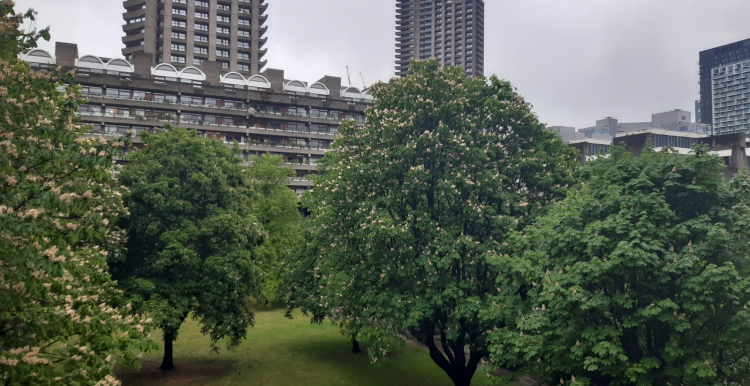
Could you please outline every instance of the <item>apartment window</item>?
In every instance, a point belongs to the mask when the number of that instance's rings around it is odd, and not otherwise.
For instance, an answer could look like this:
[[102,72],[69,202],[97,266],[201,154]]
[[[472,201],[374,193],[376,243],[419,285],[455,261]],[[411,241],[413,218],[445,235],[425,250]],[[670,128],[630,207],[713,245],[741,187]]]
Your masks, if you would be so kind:
[[229,50],[217,49],[216,51],[216,55],[220,57],[229,57]]
[[102,95],[103,93],[103,88],[98,86],[91,86],[83,85],[81,90],[82,94],[91,95]]
[[206,24],[199,23],[195,23],[194,28],[196,30],[203,31],[207,31],[209,30],[209,26]]
[[195,2],[195,6],[198,7],[209,7],[209,5],[208,1],[200,0],[196,0]]
[[242,14],[251,14],[251,9],[242,7],[239,8],[239,13]]
[[224,69],[228,69],[229,67],[229,62],[221,61],[218,62],[221,64],[221,68]]
[[240,18],[238,20],[238,24],[241,25],[250,26],[251,24],[251,22],[252,21]]
[[175,15],[183,16],[187,16],[187,11],[186,9],[176,8],[172,8],[172,14]]
[[170,36],[174,39],[186,39],[186,33],[182,32],[177,32],[173,31]]
[[243,60],[250,60],[250,55],[249,53],[239,52],[238,51],[237,58]]
[[144,41],[142,40],[137,41],[131,42],[126,44],[126,47],[133,47],[145,45]]
[[141,22],[145,20],[145,18],[144,17],[141,17],[137,18],[126,20],[127,24],[131,24]]
[[183,4],[187,4],[187,0],[172,0],[172,3]]
[[224,11],[229,11],[231,10],[231,6],[228,4],[219,3],[218,5],[217,3],[217,10]]
[[208,55],[208,49],[207,47],[203,47],[195,46],[194,49],[194,53]]
[[222,45],[230,45],[230,40],[226,38],[217,38],[217,44]]
[[250,42],[242,41],[238,41],[238,47],[241,48],[245,48],[249,49],[251,48],[251,44]]
[[185,44],[173,43],[171,45],[171,50],[176,51],[186,51],[186,46]]
[[230,28],[228,27],[217,27],[217,33],[228,34],[230,34]]
[[201,12],[197,11],[195,13],[195,18],[198,19],[206,19],[206,21],[209,17],[209,14],[205,12]]
[[250,71],[250,66],[247,64],[238,64],[238,70],[241,71]]
[[194,65],[199,66],[197,65],[202,65],[205,60],[205,59],[198,58],[194,58]]
[[238,30],[238,36],[245,37],[251,37],[251,35],[250,31],[242,30]]
[[217,20],[218,22],[222,22],[229,23],[230,21],[230,17],[228,16],[221,15],[217,15]]
[[186,28],[187,26],[187,22],[185,21],[173,19],[171,24],[172,24],[173,27],[177,27]]
[[171,62],[184,64],[185,62],[186,64],[186,60],[185,56],[177,55],[171,55]]
[[208,40],[208,36],[202,35],[194,35],[194,41],[197,42],[208,43],[209,39]]

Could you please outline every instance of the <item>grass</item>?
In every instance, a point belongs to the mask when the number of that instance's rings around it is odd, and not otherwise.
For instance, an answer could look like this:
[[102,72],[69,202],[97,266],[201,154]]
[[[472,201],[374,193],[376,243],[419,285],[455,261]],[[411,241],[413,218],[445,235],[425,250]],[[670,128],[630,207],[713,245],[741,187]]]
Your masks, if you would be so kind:
[[[248,331],[248,339],[235,350],[217,354],[210,351],[208,338],[200,334],[198,325],[190,320],[182,326],[178,339],[174,345],[174,360],[177,370],[166,372],[159,371],[162,351],[157,351],[144,356],[142,371],[118,370],[118,376],[123,382],[123,386],[150,386],[154,385],[185,386],[253,385],[276,386],[302,385],[307,386],[354,385],[371,386],[417,386],[421,385],[440,386],[451,386],[452,382],[439,367],[432,362],[425,349],[410,343],[395,351],[392,357],[379,367],[371,365],[365,353],[351,354],[351,342],[328,323],[322,325],[310,324],[308,318],[298,314],[291,320],[284,318],[282,309],[258,309],[256,313],[256,325]],[[474,378],[473,385],[483,385],[487,375],[478,371]]]

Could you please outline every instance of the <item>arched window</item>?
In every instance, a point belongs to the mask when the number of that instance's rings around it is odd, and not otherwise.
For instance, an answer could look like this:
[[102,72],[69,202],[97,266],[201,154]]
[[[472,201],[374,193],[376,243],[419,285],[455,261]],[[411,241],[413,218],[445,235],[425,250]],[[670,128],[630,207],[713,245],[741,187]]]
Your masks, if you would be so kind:
[[246,85],[246,81],[244,77],[240,74],[235,72],[231,72],[226,74],[221,77],[221,83],[226,84],[245,86]]
[[346,98],[359,99],[363,99],[363,96],[359,89],[358,89],[354,87],[348,87],[343,91],[342,96],[342,97]]
[[270,89],[271,87],[271,83],[264,77],[260,75],[252,75],[247,81],[247,85],[250,87],[265,89]]
[[285,91],[293,92],[298,93],[306,93],[309,91],[308,90],[304,83],[300,81],[296,80],[293,80],[288,82],[285,86]]
[[194,67],[185,67],[181,72],[180,77],[184,79],[196,80],[201,81],[205,81],[206,77],[204,73],[200,70]]
[[310,86],[309,92],[312,94],[323,95],[329,95],[330,93],[327,87],[321,83],[317,82]]
[[173,78],[178,78],[180,75],[178,70],[173,66],[169,64],[162,63],[154,67],[151,72],[152,76],[168,77]]
[[99,58],[95,56],[91,55],[85,55],[78,59],[77,58],[75,65],[76,67],[92,69],[103,70],[105,69],[105,65],[103,61]]
[[32,63],[55,64],[55,59],[47,51],[40,49],[32,49],[26,54],[21,56],[22,59],[28,62]]
[[106,65],[107,71],[129,72],[133,72],[134,70],[132,65],[127,61],[123,59],[116,58],[110,60]]

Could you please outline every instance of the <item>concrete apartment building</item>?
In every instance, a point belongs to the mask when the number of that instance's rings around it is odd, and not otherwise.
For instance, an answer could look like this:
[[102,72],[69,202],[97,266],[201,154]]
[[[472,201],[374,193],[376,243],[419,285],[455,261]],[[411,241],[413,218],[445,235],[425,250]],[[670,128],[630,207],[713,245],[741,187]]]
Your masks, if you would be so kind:
[[442,65],[462,66],[468,76],[484,76],[484,0],[397,0],[396,51],[396,75],[401,77],[405,76],[413,60],[424,60],[435,59]]
[[741,63],[750,60],[750,38],[740,41],[717,47],[699,52],[699,71],[700,93],[700,122],[706,124],[714,124],[714,113],[713,70],[721,67],[725,67],[731,64]]
[[714,134],[739,133],[750,135],[750,59],[747,60],[713,68],[711,74],[713,121],[712,125]]
[[214,61],[219,63],[222,72],[237,72],[244,75],[258,74],[267,64],[263,58],[266,53],[264,46],[267,39],[264,35],[268,29],[264,24],[267,19],[266,11],[268,4],[263,0],[125,0],[123,4],[124,35],[122,41],[125,46],[121,51],[126,60],[133,60],[133,53],[144,52],[153,54],[153,64],[168,63],[179,69],[192,66],[202,68],[204,62]]
[[57,42],[54,56],[41,49],[31,50],[21,57],[34,67],[43,71],[59,66],[77,71],[75,77],[82,88],[83,96],[89,101],[80,106],[81,124],[91,126],[90,135],[114,138],[130,132],[135,147],[141,146],[139,133],[150,132],[167,124],[176,125],[197,131],[201,135],[221,140],[229,146],[238,143],[246,161],[252,156],[269,153],[279,155],[297,171],[297,177],[291,179],[288,185],[298,193],[313,186],[307,176],[316,173],[316,163],[330,147],[342,121],[352,119],[360,126],[364,124],[364,112],[372,103],[372,96],[353,87],[342,87],[340,77],[325,76],[315,82],[285,79],[283,70],[269,69],[249,77],[236,72],[223,73],[220,62],[212,61],[203,62],[202,70],[195,67],[177,68],[168,63],[152,65],[154,53],[132,52],[131,60],[103,58],[91,55],[79,55],[77,45]]

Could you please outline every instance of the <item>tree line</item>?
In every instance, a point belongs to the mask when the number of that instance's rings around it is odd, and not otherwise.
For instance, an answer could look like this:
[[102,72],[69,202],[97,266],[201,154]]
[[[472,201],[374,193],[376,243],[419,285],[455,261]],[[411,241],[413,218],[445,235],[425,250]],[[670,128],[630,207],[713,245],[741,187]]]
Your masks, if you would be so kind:
[[392,359],[389,353],[409,339],[426,346],[425,352],[456,386],[470,385],[477,370],[510,369],[514,377],[526,373],[542,383],[570,385],[743,385],[750,376],[746,345],[749,335],[750,174],[742,170],[730,181],[723,181],[724,162],[699,145],[688,156],[650,148],[637,158],[621,148],[582,167],[575,151],[546,129],[511,83],[493,77],[467,78],[461,68],[441,67],[434,61],[414,63],[407,77],[373,85],[374,106],[367,110],[365,128],[343,122],[331,151],[320,162],[314,188],[301,201],[309,216],[301,218],[296,194],[285,186],[293,172],[280,157],[260,156],[246,166],[237,149],[178,127],[142,134],[143,147],[128,154],[120,167],[113,162],[130,145],[128,136],[111,140],[86,136],[77,122],[78,90],[72,75],[60,68],[41,74],[16,58],[49,36],[49,30],[26,32],[19,27],[35,13],[15,14],[10,0],[0,3],[0,313],[0,378],[6,385],[43,384],[116,385],[114,362],[137,367],[141,352],[156,349],[155,335],[164,343],[163,369],[174,369],[172,345],[187,317],[196,320],[216,351],[221,340],[229,350],[245,340],[254,317],[248,302],[285,302],[289,318],[301,312],[316,323],[332,323],[351,339],[354,353],[365,349],[373,364]]

